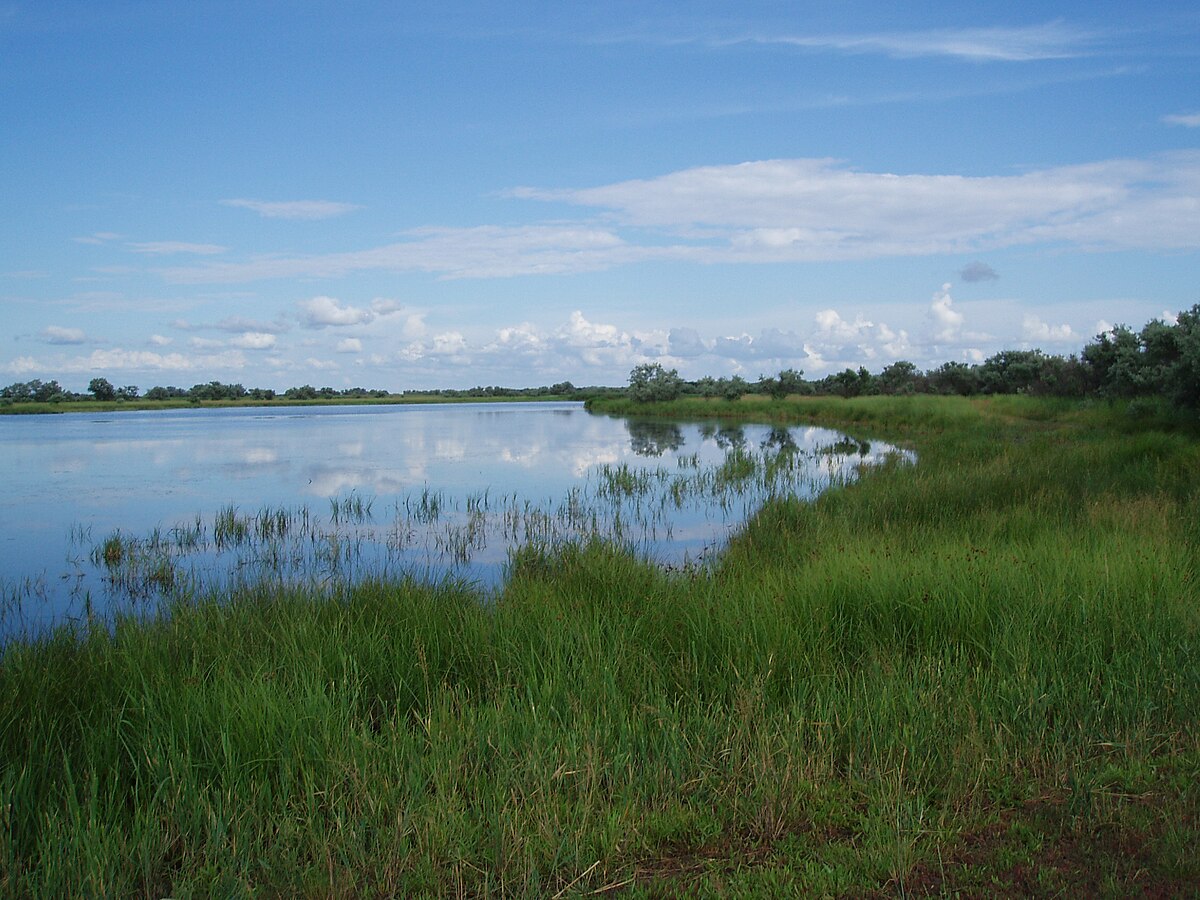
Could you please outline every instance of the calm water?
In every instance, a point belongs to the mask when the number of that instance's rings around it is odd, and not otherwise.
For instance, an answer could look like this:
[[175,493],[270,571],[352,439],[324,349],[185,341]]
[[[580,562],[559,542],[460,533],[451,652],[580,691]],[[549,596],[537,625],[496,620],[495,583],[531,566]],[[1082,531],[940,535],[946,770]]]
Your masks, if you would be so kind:
[[34,630],[48,622],[124,607],[149,609],[166,592],[264,578],[319,580],[411,571],[434,579],[448,574],[495,586],[501,579],[513,546],[548,544],[594,534],[620,541],[666,565],[698,564],[773,493],[812,495],[834,479],[852,477],[857,466],[896,451],[884,444],[863,445],[821,428],[776,429],[756,425],[673,424],[595,416],[571,402],[161,411],[0,417],[0,462],[7,477],[0,503],[0,632]]

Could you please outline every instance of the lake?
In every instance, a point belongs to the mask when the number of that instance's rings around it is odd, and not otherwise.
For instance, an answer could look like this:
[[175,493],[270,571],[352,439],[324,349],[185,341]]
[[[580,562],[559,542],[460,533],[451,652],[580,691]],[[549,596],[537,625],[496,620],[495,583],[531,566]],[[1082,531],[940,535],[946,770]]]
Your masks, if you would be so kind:
[[810,496],[891,454],[908,455],[886,444],[857,442],[831,430],[715,422],[682,423],[592,415],[577,403],[472,404],[202,409],[0,417],[0,459],[8,481],[0,505],[0,633],[33,632],[50,623],[123,609],[148,612],[172,592],[229,588],[264,578],[327,583],[373,575],[464,578],[489,588],[500,584],[513,547],[550,545],[595,536],[620,542],[666,566],[701,566],[768,497],[783,494]]

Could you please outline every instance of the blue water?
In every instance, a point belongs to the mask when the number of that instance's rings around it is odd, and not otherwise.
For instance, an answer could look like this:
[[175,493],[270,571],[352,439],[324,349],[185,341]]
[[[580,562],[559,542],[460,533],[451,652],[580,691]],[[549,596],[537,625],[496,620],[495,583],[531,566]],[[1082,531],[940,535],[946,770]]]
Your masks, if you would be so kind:
[[[32,629],[131,600],[94,553],[113,533],[132,538],[200,525],[209,538],[214,517],[223,509],[249,520],[265,509],[303,510],[313,532],[283,554],[324,554],[327,541],[346,557],[338,573],[419,571],[430,578],[448,574],[493,586],[500,582],[513,544],[546,535],[529,524],[544,519],[555,537],[567,537],[588,509],[602,517],[616,511],[619,538],[662,563],[683,564],[711,555],[763,500],[758,494],[693,497],[681,504],[659,495],[673,481],[719,466],[731,451],[770,455],[783,449],[809,467],[793,473],[786,490],[808,495],[895,449],[859,444],[829,430],[707,423],[669,424],[591,415],[578,403],[483,404],[211,409],[0,417],[0,462],[7,477],[0,503],[0,632]],[[216,585],[232,569],[255,572],[264,548],[218,553],[210,545],[172,559],[175,567]],[[658,473],[657,492],[601,500],[606,469]],[[333,515],[330,501],[361,500],[371,512],[352,524]],[[310,562],[288,568],[290,577],[330,575]],[[434,495],[441,509],[431,522],[419,513],[419,502]]]

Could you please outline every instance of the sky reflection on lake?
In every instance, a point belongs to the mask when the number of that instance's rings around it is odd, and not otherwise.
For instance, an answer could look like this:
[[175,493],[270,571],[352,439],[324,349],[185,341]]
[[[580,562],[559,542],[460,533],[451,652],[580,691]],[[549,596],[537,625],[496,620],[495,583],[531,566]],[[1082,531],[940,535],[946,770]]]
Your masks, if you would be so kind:
[[[342,573],[422,571],[434,577],[448,573],[496,585],[514,542],[567,540],[586,532],[625,542],[662,563],[693,563],[720,544],[772,492],[810,494],[895,450],[883,444],[861,445],[827,429],[632,420],[593,415],[571,402],[435,405],[216,409],[1,417],[0,460],[11,477],[0,505],[0,578],[6,609],[0,631],[10,632],[81,613],[84,599],[102,610],[128,592],[104,563],[104,543],[117,533],[128,541],[124,561],[154,533],[174,575],[153,584],[189,584],[182,575],[218,584],[229,569],[292,578],[316,576],[311,558],[303,571],[277,561],[299,551],[256,543],[216,546],[216,519],[224,514],[260,530],[269,511],[288,512],[292,541],[298,540],[302,510],[308,548],[334,541],[344,556]],[[759,483],[727,466],[726,477],[712,477],[729,459],[761,461]],[[359,515],[333,507],[357,497]],[[262,531],[261,538],[273,543],[279,535]],[[763,461],[792,459],[784,468]],[[269,556],[276,569],[260,571]],[[170,533],[176,549],[164,550]]]

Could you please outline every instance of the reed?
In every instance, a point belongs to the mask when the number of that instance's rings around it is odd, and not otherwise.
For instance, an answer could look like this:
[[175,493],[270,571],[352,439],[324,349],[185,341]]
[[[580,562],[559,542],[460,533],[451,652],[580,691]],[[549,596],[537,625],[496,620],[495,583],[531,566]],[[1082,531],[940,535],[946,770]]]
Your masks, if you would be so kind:
[[[1051,893],[1186,893],[1200,883],[1196,847],[1200,805],[1200,608],[1197,585],[1200,448],[1193,434],[1128,420],[1121,409],[1036,402],[867,398],[873,402],[759,403],[754,415],[858,425],[865,435],[912,442],[919,462],[887,461],[811,501],[775,495],[713,565],[669,573],[603,539],[528,543],[512,557],[504,590],[487,602],[465,584],[380,578],[317,587],[265,580],[224,595],[190,598],[153,621],[124,617],[111,629],[64,629],[6,647],[0,667],[0,893],[7,895],[572,895],[620,889],[635,894],[897,894],[927,890],[1016,893],[1037,883]],[[434,491],[412,503],[413,516],[433,513]],[[664,487],[699,474],[686,467],[663,474]],[[515,522],[527,512],[496,499],[493,507]]]

